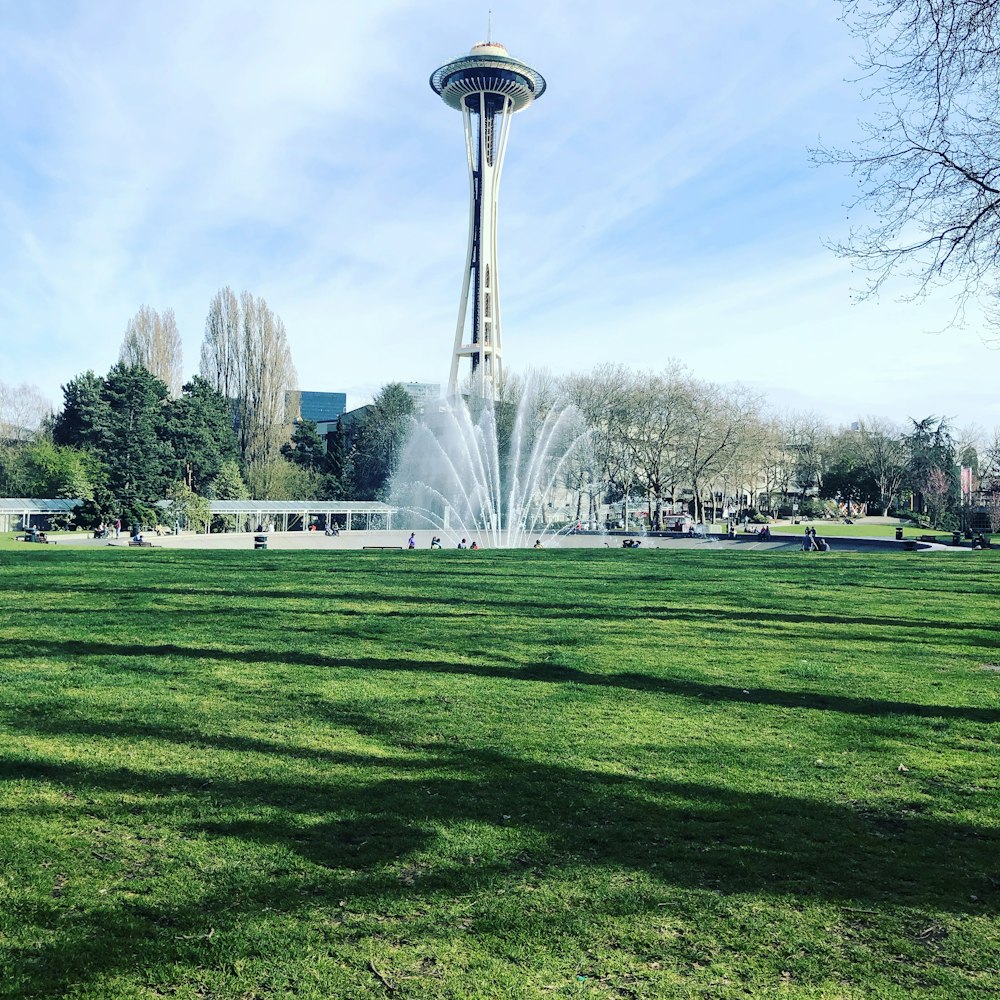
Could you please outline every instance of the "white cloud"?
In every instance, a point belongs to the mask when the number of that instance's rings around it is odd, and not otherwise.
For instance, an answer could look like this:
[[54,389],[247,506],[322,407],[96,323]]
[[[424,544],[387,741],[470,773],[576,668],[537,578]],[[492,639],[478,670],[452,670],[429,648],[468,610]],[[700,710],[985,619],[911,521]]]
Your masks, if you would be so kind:
[[[168,5],[68,4],[58,20],[39,8],[10,8],[0,46],[0,327],[6,335],[0,379],[36,381],[55,400],[60,384],[89,366],[103,372],[115,359],[126,321],[142,303],[176,309],[190,372],[195,370],[208,299],[224,284],[263,295],[286,322],[304,387],[349,391],[352,406],[388,380],[444,381],[448,370],[466,236],[467,180],[460,117],[436,100],[425,82],[431,71],[485,34],[485,19],[457,0],[346,5],[315,2],[187,2]],[[494,35],[546,74],[550,88],[538,105],[515,119],[500,202],[507,367],[579,370],[608,360],[653,367],[676,355],[707,379],[744,381],[838,417],[884,407],[892,417],[925,410],[1000,424],[989,395],[970,392],[970,367],[993,363],[971,330],[928,339],[923,317],[945,318],[946,298],[907,308],[888,302],[850,306],[851,274],[821,246],[842,232],[851,183],[834,170],[812,170],[805,149],[818,138],[849,139],[857,112],[857,91],[847,84],[850,44],[829,0],[775,0],[696,7],[640,0],[621,9],[592,2],[536,5],[512,0],[494,4]],[[813,353],[820,376],[811,380],[804,352]]]

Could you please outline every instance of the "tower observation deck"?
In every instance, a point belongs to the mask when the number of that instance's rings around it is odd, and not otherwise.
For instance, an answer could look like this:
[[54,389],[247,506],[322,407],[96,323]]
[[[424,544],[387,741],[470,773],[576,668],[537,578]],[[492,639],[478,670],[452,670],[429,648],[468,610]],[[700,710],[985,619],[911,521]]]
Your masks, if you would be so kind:
[[474,394],[496,399],[502,372],[502,350],[499,281],[497,261],[497,213],[499,185],[512,115],[526,108],[545,92],[546,85],[542,75],[508,54],[506,47],[492,41],[475,44],[467,56],[459,57],[436,70],[429,79],[432,89],[450,106],[463,114],[470,179],[470,218],[467,256],[447,395],[457,395],[460,361],[471,358],[471,390]]

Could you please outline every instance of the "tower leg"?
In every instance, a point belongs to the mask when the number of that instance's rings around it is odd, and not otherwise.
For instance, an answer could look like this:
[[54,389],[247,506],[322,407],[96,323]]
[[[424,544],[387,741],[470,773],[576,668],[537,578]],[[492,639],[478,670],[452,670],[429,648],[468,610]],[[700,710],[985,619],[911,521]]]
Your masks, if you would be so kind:
[[[482,397],[497,398],[502,376],[502,350],[498,271],[497,230],[499,184],[514,104],[508,97],[481,92],[468,97],[463,113],[470,178],[470,217],[468,249],[448,389],[449,396],[457,395],[460,363],[464,356],[471,360],[471,392]],[[471,296],[472,308],[471,323],[467,324]],[[465,339],[468,324],[469,340]]]

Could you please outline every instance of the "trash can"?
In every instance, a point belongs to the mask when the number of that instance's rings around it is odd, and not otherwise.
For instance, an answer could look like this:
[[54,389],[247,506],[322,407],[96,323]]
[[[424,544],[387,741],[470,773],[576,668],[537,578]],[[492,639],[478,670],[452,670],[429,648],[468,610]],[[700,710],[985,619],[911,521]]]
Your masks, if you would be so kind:
[[901,541],[903,540],[903,527],[896,527],[895,532],[895,539]]
[[266,550],[268,547],[268,539],[267,535],[255,535],[254,542],[255,542],[254,546],[255,550]]
[[959,545],[961,540],[961,533],[958,531],[954,531],[952,534],[952,545]]

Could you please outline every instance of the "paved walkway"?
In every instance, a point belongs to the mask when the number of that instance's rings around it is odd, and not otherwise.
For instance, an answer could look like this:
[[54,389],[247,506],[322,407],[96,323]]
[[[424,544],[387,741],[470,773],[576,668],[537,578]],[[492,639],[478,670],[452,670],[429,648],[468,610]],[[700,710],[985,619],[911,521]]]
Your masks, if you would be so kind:
[[[621,548],[623,537],[633,537],[642,540],[642,549],[745,550],[797,550],[801,548],[801,535],[779,535],[767,541],[758,541],[751,536],[739,535],[733,541],[710,534],[707,538],[689,537],[670,538],[616,535],[582,534],[544,538],[544,548]],[[406,548],[410,530],[379,531],[346,531],[334,537],[318,532],[270,532],[268,536],[268,550],[360,550],[366,547]],[[183,534],[158,536],[147,532],[143,537],[155,547],[185,549],[210,549],[215,550],[254,549],[255,533]],[[900,550],[902,544],[893,540],[862,537],[835,536],[828,538],[832,552],[847,551]],[[124,535],[118,540],[101,540],[90,538],[90,532],[60,534],[58,542],[89,547],[128,546],[128,539]],[[417,549],[429,549],[433,531],[416,531]],[[921,551],[934,550],[956,552],[972,550],[942,545],[921,546]],[[439,532],[444,548],[456,548],[459,536],[451,539]],[[481,548],[489,548],[480,538]]]

